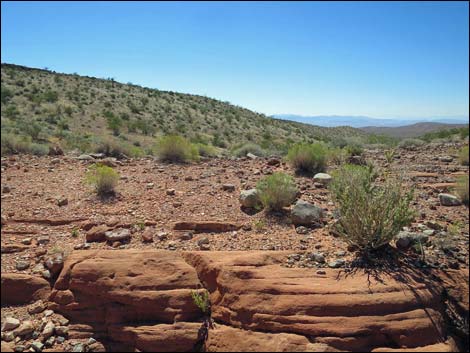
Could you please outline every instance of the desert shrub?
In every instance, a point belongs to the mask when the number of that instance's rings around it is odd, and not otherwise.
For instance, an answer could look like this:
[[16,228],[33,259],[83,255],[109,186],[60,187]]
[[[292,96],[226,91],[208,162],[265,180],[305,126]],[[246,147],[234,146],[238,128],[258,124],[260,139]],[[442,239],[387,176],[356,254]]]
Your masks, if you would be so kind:
[[345,148],[345,150],[349,156],[360,156],[362,155],[364,150],[362,145],[361,144],[356,142],[357,143],[352,143],[347,145]]
[[423,145],[424,143],[424,141],[419,139],[407,138],[399,142],[398,147],[404,149],[411,150]]
[[459,154],[459,160],[462,165],[464,165],[468,166],[469,164],[469,146],[464,146],[466,147],[463,147]]
[[94,152],[101,153],[105,154],[106,156],[118,158],[129,157],[139,157],[143,154],[142,150],[138,147],[124,141],[119,141],[116,139],[109,137],[98,140],[95,144]]
[[212,146],[201,143],[194,144],[198,150],[199,155],[205,157],[215,157],[217,154],[217,150]]
[[257,190],[258,190],[260,199],[264,207],[270,210],[280,210],[284,207],[288,206],[294,202],[297,196],[298,191],[293,178],[291,176],[281,172],[277,172],[262,179],[257,183]]
[[86,176],[86,182],[94,187],[96,192],[99,196],[103,196],[115,193],[115,188],[118,182],[119,178],[119,174],[112,168],[104,165],[98,164],[94,164],[90,169]]
[[457,181],[457,184],[455,190],[457,194],[465,205],[469,206],[469,177],[470,176],[466,175],[465,176],[459,177]]
[[396,154],[396,150],[392,148],[392,149],[384,151],[384,155],[386,160],[388,164],[392,163],[394,159]]
[[301,172],[310,174],[314,174],[325,170],[327,159],[327,152],[325,147],[320,143],[309,144],[303,143],[298,143],[291,147],[288,152],[287,159],[292,166],[297,172]]
[[334,165],[341,165],[345,163],[346,162],[347,154],[345,150],[340,148],[329,148],[327,152],[327,157],[328,163],[330,163]]
[[40,156],[44,156],[48,154],[49,150],[49,149],[48,145],[35,143],[32,143],[29,148],[29,152],[34,155]]
[[246,143],[239,147],[234,149],[232,154],[238,157],[244,157],[249,153],[251,153],[257,156],[264,156],[265,154],[263,150],[259,145],[252,143]]
[[1,155],[6,155],[10,154],[23,153],[29,151],[30,146],[31,142],[27,139],[11,133],[3,133],[2,131],[1,138]]
[[333,179],[330,185],[330,189],[334,201],[338,208],[340,217],[336,225],[336,232],[349,243],[356,246],[365,254],[378,249],[389,243],[399,232],[402,227],[410,223],[414,217],[414,212],[409,206],[412,199],[413,191],[405,192],[400,180],[387,178],[381,183],[376,182],[376,175],[373,168],[349,165],[345,165],[333,173]]
[[173,162],[181,163],[199,159],[198,149],[196,147],[183,137],[178,135],[168,135],[161,138],[157,143],[157,148],[156,152],[159,157],[162,161]]

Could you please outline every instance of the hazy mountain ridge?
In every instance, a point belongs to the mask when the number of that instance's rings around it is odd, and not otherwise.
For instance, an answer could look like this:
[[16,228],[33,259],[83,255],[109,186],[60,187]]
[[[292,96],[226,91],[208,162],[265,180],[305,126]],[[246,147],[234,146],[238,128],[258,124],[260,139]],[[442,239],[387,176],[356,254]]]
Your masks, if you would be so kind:
[[468,124],[468,117],[462,116],[444,117],[414,118],[373,118],[365,116],[341,116],[337,115],[325,116],[304,116],[292,114],[276,114],[272,117],[278,118],[312,124],[326,127],[349,126],[357,128],[384,127],[397,127],[425,123],[458,124]]

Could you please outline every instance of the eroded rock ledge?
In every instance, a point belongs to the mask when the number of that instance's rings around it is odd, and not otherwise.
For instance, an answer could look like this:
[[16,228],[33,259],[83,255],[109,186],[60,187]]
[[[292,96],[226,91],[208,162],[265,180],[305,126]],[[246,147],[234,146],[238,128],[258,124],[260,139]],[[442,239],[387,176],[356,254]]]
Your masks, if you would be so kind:
[[[50,296],[50,307],[70,319],[77,329],[76,335],[88,334],[103,341],[108,350],[173,351],[189,351],[197,349],[200,343],[200,329],[204,318],[192,300],[191,291],[205,287],[210,293],[212,312],[215,327],[209,331],[205,347],[207,351],[346,351],[372,350],[383,351],[397,349],[442,350],[453,351],[457,350],[446,328],[443,287],[440,281],[411,270],[402,273],[380,274],[366,274],[360,271],[349,275],[335,269],[327,269],[325,276],[308,269],[280,267],[280,263],[290,252],[257,251],[247,252],[188,252],[180,254],[168,251],[104,250],[100,251],[77,251],[69,256]],[[468,313],[468,295],[459,297],[460,305]]]

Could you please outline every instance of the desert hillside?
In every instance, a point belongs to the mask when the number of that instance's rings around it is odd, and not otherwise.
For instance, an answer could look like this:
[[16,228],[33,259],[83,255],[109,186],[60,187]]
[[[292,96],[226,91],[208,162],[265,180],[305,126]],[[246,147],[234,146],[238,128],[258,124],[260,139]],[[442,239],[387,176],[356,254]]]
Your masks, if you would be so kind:
[[104,138],[114,139],[124,146],[134,155],[151,154],[156,137],[167,134],[178,134],[186,137],[193,142],[212,146],[221,150],[232,150],[246,143],[255,143],[269,151],[285,151],[288,145],[298,141],[309,141],[318,140],[327,141],[352,137],[367,141],[371,138],[361,130],[348,127],[329,128],[275,119],[266,116],[232,104],[201,96],[163,91],[138,86],[130,83],[124,84],[116,82],[112,79],[102,79],[71,74],[64,74],[43,70],[8,64],[1,64],[2,99],[1,117],[2,135],[9,133],[29,138],[34,143],[43,144],[60,141],[63,148],[91,152],[96,144]]

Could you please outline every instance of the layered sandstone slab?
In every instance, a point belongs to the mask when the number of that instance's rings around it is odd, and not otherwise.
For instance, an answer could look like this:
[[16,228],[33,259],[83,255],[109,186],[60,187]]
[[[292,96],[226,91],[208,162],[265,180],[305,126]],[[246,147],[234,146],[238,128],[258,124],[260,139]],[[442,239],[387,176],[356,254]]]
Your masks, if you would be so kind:
[[39,299],[47,299],[51,291],[50,284],[44,279],[40,277],[16,273],[1,273],[1,302],[2,306],[9,305],[19,305],[26,304]]
[[[446,339],[442,302],[442,287],[418,273],[402,272],[370,275],[360,272],[348,275],[333,269],[326,270],[326,275],[317,275],[313,269],[289,268],[281,267],[280,263],[287,253],[279,252],[225,252],[197,253],[193,252],[182,255],[197,269],[201,280],[211,292],[212,316],[215,321],[224,325],[246,330],[275,333],[287,333],[307,337],[310,343],[324,344],[333,349],[352,351],[392,347],[412,348],[444,343]],[[217,341],[224,342],[223,333],[219,333]],[[304,341],[299,347],[307,347],[308,343]],[[234,334],[227,331],[226,336],[230,338]],[[214,342],[211,347],[219,347]]]
[[75,252],[69,256],[50,296],[51,308],[65,315],[74,323],[87,324],[93,328],[97,337],[116,342],[126,349],[156,351],[175,350],[188,350],[196,345],[200,323],[201,312],[193,302],[191,292],[201,287],[196,271],[174,252],[158,251],[124,250],[126,251],[85,251]]

